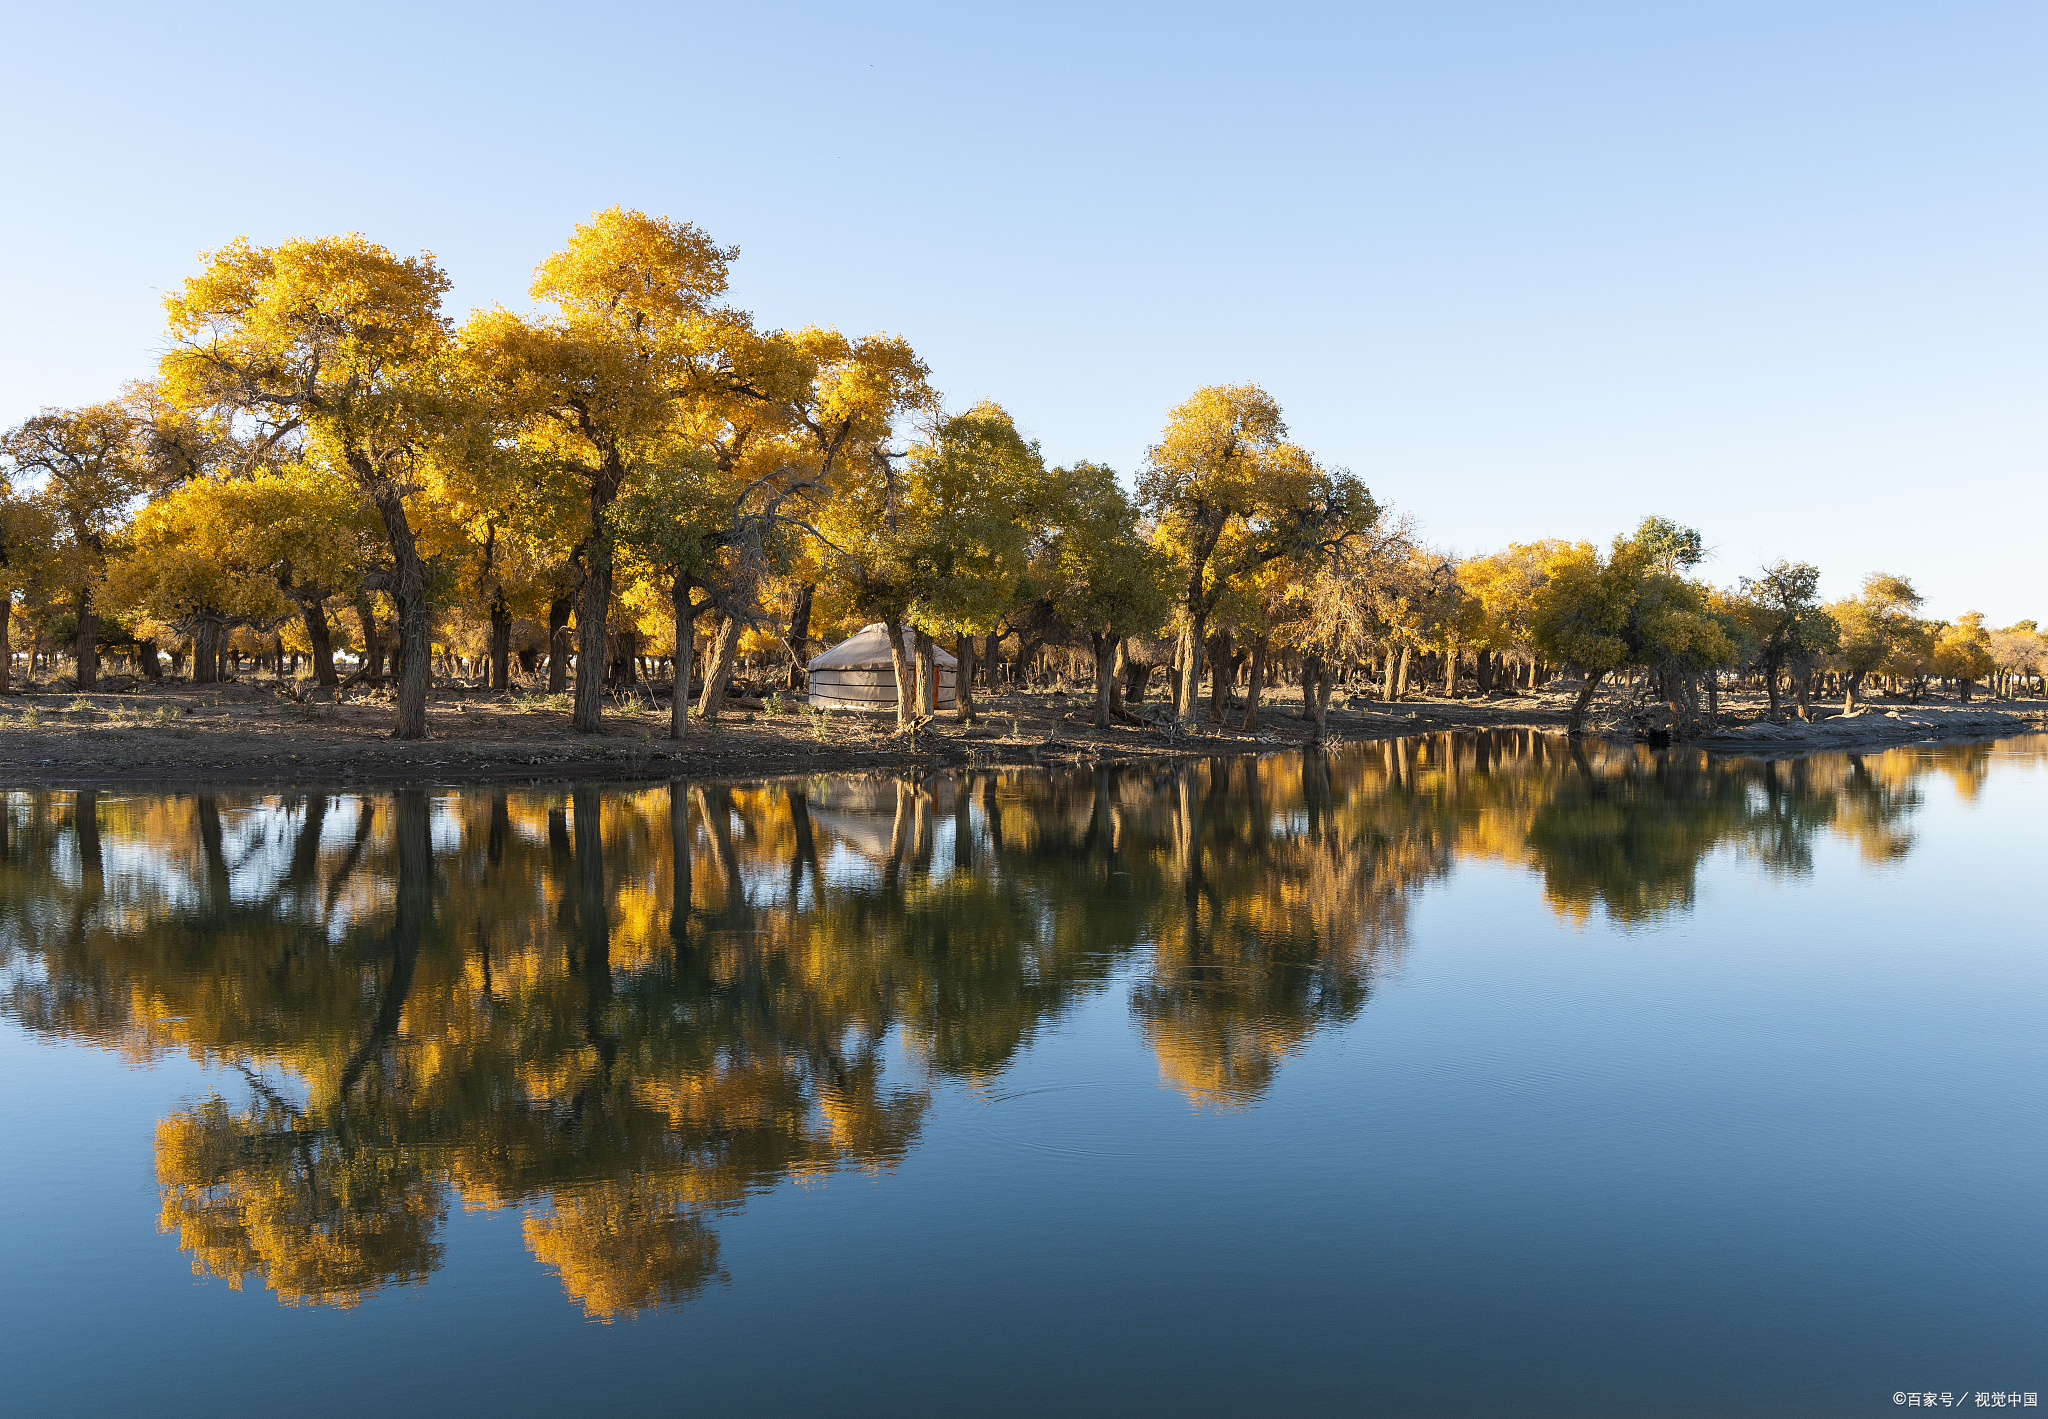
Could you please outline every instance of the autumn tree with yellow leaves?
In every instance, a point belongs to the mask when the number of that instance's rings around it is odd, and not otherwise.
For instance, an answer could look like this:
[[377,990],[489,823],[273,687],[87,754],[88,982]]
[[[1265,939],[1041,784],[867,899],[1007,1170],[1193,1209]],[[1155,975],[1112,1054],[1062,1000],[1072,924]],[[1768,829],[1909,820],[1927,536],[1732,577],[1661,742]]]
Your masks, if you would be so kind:
[[[74,651],[77,688],[91,690],[97,679],[100,605],[95,589],[109,558],[121,547],[133,507],[168,480],[149,456],[134,414],[118,400],[73,410],[46,410],[0,436],[0,472],[18,496],[28,482],[40,484],[32,493],[39,517],[19,508],[9,513],[15,539],[26,536],[31,528],[48,538],[39,548],[44,574],[68,594],[76,616]],[[25,549],[10,556],[10,564],[26,563]]]
[[[715,718],[744,657],[788,657],[791,689],[824,639],[875,619],[910,628],[897,713],[914,720],[939,640],[959,656],[958,716],[972,722],[977,665],[1008,639],[1024,672],[1039,652],[1096,663],[1098,724],[1116,719],[1115,673],[1128,647],[1174,638],[1174,710],[1186,722],[1205,688],[1216,721],[1243,689],[1242,729],[1255,732],[1268,686],[1293,680],[1319,736],[1335,684],[1388,698],[1536,687],[1545,666],[1582,670],[1579,727],[1598,688],[1617,672],[1661,696],[1681,727],[1706,723],[1724,670],[1756,675],[1772,697],[1789,676],[1803,711],[1816,677],[1834,676],[1848,703],[1873,673],[1918,697],[1931,679],[2010,686],[2032,661],[2022,632],[1925,620],[1889,593],[1820,606],[1816,568],[1785,562],[1725,591],[1697,579],[1706,544],[1696,530],[1651,517],[1609,551],[1551,539],[1462,558],[1429,546],[1352,477],[1291,440],[1277,400],[1255,384],[1205,386],[1173,409],[1131,488],[1088,459],[1055,469],[996,400],[946,408],[910,342],[889,333],[850,337],[822,324],[764,331],[727,299],[735,252],[689,222],[616,207],[595,214],[534,272],[535,315],[490,308],[454,328],[441,307],[449,282],[430,254],[401,258],[360,234],[219,247],[167,301],[170,343],[157,379],[102,405],[44,412],[0,436],[0,574],[9,594],[0,641],[25,624],[34,655],[67,641],[80,689],[95,685],[99,647],[134,648],[143,674],[157,675],[156,640],[186,637],[200,682],[267,635],[277,654],[307,652],[317,684],[342,686],[333,655],[353,614],[363,661],[350,678],[380,683],[395,623],[396,733],[424,736],[433,652],[460,652],[505,691],[545,653],[549,691],[573,690],[571,725],[598,730],[606,690],[651,693],[652,661],[671,660],[672,734],[684,733],[693,679],[699,717]],[[1164,607],[1154,593],[1163,566],[1174,584]]]
[[580,570],[573,727],[596,731],[610,656],[607,635],[616,577],[614,532],[607,512],[644,468],[662,467],[676,441],[731,420],[721,407],[732,401],[769,401],[787,392],[794,366],[779,343],[758,336],[746,314],[719,304],[737,248],[721,247],[692,224],[613,207],[578,226],[567,245],[539,266],[530,293],[552,313],[529,321],[500,308],[479,314],[463,328],[459,340],[465,377],[530,455],[531,468],[573,486],[586,511],[568,555]]
[[1968,703],[1973,682],[1990,674],[1997,663],[1992,652],[1992,638],[1982,613],[1971,610],[1940,631],[1936,639],[1931,660],[1934,674],[1957,684],[1961,699]]
[[242,238],[203,258],[203,271],[165,299],[174,345],[161,364],[164,396],[182,409],[237,411],[303,437],[310,452],[349,478],[383,524],[388,562],[362,571],[364,586],[389,592],[397,608],[400,656],[395,733],[401,739],[425,738],[432,612],[415,511],[408,503],[425,491],[426,466],[462,410],[444,375],[449,333],[439,305],[448,281],[429,254],[403,259],[358,234],[255,247]]
[[1209,616],[1229,589],[1251,571],[1283,557],[1324,552],[1343,543],[1374,521],[1376,507],[1363,485],[1350,475],[1325,471],[1306,450],[1290,442],[1278,403],[1260,387],[1247,385],[1202,388],[1173,411],[1138,480],[1139,503],[1154,520],[1159,539],[1181,566],[1178,608],[1181,619],[1179,712],[1189,719],[1200,687]]

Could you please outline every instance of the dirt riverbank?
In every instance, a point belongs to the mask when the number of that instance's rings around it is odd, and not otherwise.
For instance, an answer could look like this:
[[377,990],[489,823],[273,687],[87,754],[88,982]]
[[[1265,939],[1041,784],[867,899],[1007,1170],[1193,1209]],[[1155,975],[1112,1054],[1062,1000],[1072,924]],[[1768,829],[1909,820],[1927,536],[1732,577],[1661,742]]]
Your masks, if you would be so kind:
[[[797,712],[737,711],[709,727],[693,723],[685,741],[669,741],[667,711],[631,706],[608,712],[600,734],[573,733],[560,697],[437,687],[429,709],[430,740],[400,743],[388,737],[391,707],[375,697],[343,703],[300,703],[266,681],[199,686],[169,681],[116,693],[33,690],[0,696],[0,782],[18,786],[117,783],[479,782],[675,778],[722,780],[931,764],[1060,764],[1271,752],[1299,746],[1310,737],[1296,693],[1266,703],[1255,731],[1240,729],[1241,708],[1221,727],[1202,721],[1196,734],[1173,735],[1142,726],[1092,727],[1092,704],[1081,697],[1039,692],[999,694],[981,699],[981,724],[961,727],[948,714],[913,743],[895,734],[891,717],[835,714],[824,721]],[[1763,706],[1723,700],[1729,731],[1699,744],[1716,752],[1796,752],[1925,738],[1998,735],[2041,728],[2048,701],[2003,702],[1989,719],[1983,706],[1875,704],[1869,714],[1787,730],[1779,725],[1751,728]],[[1530,694],[1451,701],[1417,696],[1395,704],[1363,699],[1333,703],[1328,719],[1332,737],[1354,740],[1480,728],[1562,731],[1569,715],[1571,686]],[[1597,724],[1621,709],[1613,696],[1594,711]]]

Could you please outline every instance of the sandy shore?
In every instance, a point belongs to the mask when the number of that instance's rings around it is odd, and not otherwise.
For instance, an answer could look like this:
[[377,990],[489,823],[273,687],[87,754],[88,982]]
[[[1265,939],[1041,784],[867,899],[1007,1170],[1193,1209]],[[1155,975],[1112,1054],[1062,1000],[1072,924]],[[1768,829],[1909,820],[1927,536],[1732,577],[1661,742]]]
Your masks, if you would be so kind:
[[[983,698],[979,725],[960,726],[948,715],[913,742],[895,734],[892,717],[834,714],[824,723],[799,713],[735,712],[679,742],[667,739],[668,713],[631,707],[608,713],[600,734],[573,733],[560,702],[529,694],[437,687],[429,711],[431,738],[421,743],[391,740],[389,705],[374,698],[339,704],[302,704],[265,680],[212,686],[162,683],[121,693],[17,692],[0,697],[0,780],[19,786],[108,783],[472,782],[676,778],[728,780],[925,764],[1059,764],[1259,753],[1298,747],[1310,737],[1297,694],[1266,703],[1255,731],[1239,728],[1241,710],[1184,736],[1130,724],[1095,730],[1090,702],[1059,693],[1012,693]],[[1920,739],[2003,735],[2040,729],[2048,701],[2015,701],[1999,707],[1881,704],[1855,716],[1820,719],[1810,726],[1750,723],[1762,706],[1724,702],[1726,728],[1698,743],[1714,752],[1798,752]],[[1396,704],[1358,699],[1332,704],[1331,736],[1348,741],[1479,728],[1563,731],[1572,693],[1566,687],[1532,694],[1456,700],[1414,697]],[[1595,724],[1613,720],[1621,703],[1612,695],[1595,708]]]
[[1926,740],[1996,737],[2040,731],[2044,726],[2041,701],[2021,701],[2008,710],[1984,705],[1934,704],[1895,707],[1875,706],[1805,722],[1772,723],[1766,720],[1724,727],[1695,741],[1697,747],[1716,752],[1795,754],[1836,749],[1871,747]]

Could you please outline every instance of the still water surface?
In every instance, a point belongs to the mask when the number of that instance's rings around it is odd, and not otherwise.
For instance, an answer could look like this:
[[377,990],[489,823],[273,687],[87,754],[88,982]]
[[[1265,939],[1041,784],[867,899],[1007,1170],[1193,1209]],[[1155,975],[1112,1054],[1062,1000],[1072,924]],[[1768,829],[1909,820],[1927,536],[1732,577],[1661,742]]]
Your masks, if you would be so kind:
[[1496,732],[1170,767],[827,778],[752,786],[296,793],[8,792],[0,817],[0,1313],[10,1410],[174,1414],[421,1412],[912,1413],[1866,1414],[1892,1410],[1895,1391],[2048,1391],[2048,944],[2041,873],[2048,738],[1759,763]]

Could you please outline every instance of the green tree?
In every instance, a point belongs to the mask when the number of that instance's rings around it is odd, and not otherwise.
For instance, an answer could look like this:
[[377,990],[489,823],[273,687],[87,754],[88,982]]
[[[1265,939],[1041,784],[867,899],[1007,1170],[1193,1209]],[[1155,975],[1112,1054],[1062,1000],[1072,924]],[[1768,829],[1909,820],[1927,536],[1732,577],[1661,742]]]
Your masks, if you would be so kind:
[[[1044,524],[1048,506],[1063,505],[1056,480],[1049,477],[1036,442],[1024,438],[1002,406],[985,400],[939,424],[935,438],[912,448],[909,459],[911,516],[900,524],[900,546],[918,590],[907,617],[916,634],[914,676],[920,697],[931,689],[931,642],[949,637],[957,646],[994,628],[1018,597],[1019,584],[1026,574],[1032,524]],[[956,714],[962,723],[975,721],[968,665],[956,669]],[[919,703],[923,713],[936,707]]]
[[1698,530],[1677,524],[1669,519],[1654,515],[1643,518],[1632,539],[1647,551],[1652,566],[1662,575],[1669,577],[1684,575],[1706,558],[1706,551],[1703,538]]
[[1154,629],[1166,616],[1171,598],[1172,562],[1140,531],[1136,507],[1122,491],[1111,468],[1086,461],[1052,471],[1060,512],[1050,559],[1053,578],[1051,597],[1060,620],[1089,636],[1095,659],[1096,691],[1095,724],[1102,729],[1110,726],[1116,645],[1125,636]]
[[[1649,668],[1665,677],[1667,694],[1728,661],[1733,649],[1711,610],[1705,589],[1683,577],[1662,572],[1658,549],[1629,538],[1618,538],[1604,558],[1590,543],[1560,544],[1546,563],[1544,583],[1536,598],[1533,628],[1535,643],[1546,657],[1576,665],[1585,677],[1569,718],[1569,732],[1580,733],[1597,686],[1608,674],[1623,668]],[[1674,701],[1674,714],[1686,707]]]
[[1839,648],[1839,628],[1817,598],[1819,570],[1812,565],[1781,560],[1765,567],[1760,577],[1739,580],[1743,598],[1741,610],[1754,643],[1756,662],[1764,669],[1771,715],[1776,716],[1780,707],[1779,679],[1791,666],[1802,719],[1810,714],[1808,687],[1812,663]]
[[667,462],[650,460],[633,486],[607,513],[611,532],[631,562],[660,582],[675,622],[674,678],[670,738],[684,738],[696,619],[710,611],[720,616],[719,635],[706,670],[698,714],[707,722],[717,719],[735,664],[741,627],[763,617],[757,593],[764,580],[786,570],[793,541],[810,528],[784,507],[816,489],[815,481],[762,478],[740,485],[706,453],[677,444]]
[[900,635],[890,636],[900,725],[933,707],[920,702],[930,686],[929,658],[934,635],[968,635],[992,627],[1013,598],[1025,565],[1028,511],[1044,496],[1045,470],[1036,444],[1024,439],[1002,407],[986,401],[939,421],[927,437],[898,456],[880,448],[864,463],[843,467],[833,480],[833,499],[818,514],[818,532],[835,554],[829,561],[840,593],[856,614],[914,628],[916,667],[905,654]]

